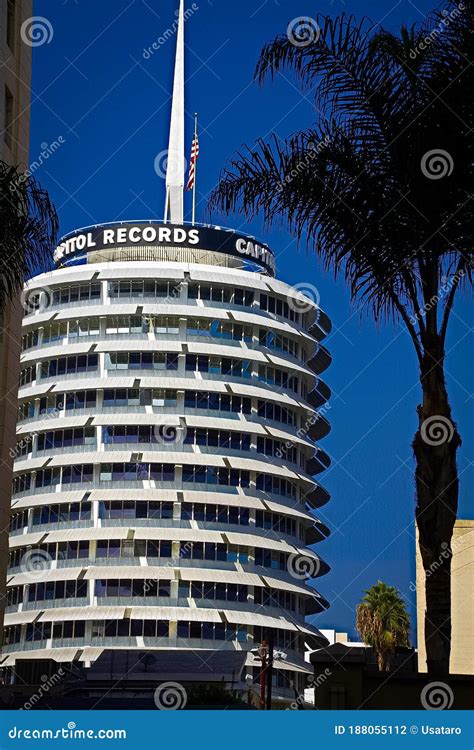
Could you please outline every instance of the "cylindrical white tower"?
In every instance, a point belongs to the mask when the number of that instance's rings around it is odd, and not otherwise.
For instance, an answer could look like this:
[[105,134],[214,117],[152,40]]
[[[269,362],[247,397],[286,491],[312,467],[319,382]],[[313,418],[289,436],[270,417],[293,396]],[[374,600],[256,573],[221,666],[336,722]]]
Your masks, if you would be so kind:
[[57,270],[32,279],[26,290],[19,414],[11,520],[7,610],[2,665],[12,665],[21,658],[92,664],[105,649],[152,650],[247,650],[247,671],[258,673],[258,660],[250,651],[269,638],[288,658],[275,660],[274,695],[292,699],[305,674],[304,647],[325,640],[304,618],[329,605],[307,582],[329,569],[309,547],[329,533],[311,512],[329,498],[314,476],[328,466],[329,458],[313,443],[329,431],[328,421],[316,410],[328,400],[329,390],[317,376],[331,361],[321,342],[331,325],[314,300],[273,277],[273,255],[267,246],[250,237],[212,226],[181,227],[145,222],[87,228],[69,235],[56,251]]

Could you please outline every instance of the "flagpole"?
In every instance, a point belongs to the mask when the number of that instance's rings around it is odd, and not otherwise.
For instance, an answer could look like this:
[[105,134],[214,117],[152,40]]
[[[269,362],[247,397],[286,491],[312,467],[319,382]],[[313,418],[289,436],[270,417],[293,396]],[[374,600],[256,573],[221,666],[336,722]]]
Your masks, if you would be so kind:
[[[192,207],[192,225],[195,226],[196,202],[196,188],[197,166],[197,157],[194,160],[194,180],[193,184]],[[194,128],[194,143],[197,144],[198,122],[198,116],[195,112],[194,119],[195,117]]]

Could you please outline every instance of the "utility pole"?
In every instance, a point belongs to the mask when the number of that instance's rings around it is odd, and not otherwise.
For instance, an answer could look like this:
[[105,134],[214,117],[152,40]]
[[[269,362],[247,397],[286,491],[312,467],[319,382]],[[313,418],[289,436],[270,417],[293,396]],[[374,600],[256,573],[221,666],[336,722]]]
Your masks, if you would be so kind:
[[273,634],[270,634],[268,641],[267,671],[267,683],[266,706],[266,710],[271,710],[272,706],[272,682],[273,672],[274,650],[274,641]]
[[262,640],[260,652],[261,663],[260,680],[260,710],[265,710],[266,678],[267,656],[267,644],[266,640]]

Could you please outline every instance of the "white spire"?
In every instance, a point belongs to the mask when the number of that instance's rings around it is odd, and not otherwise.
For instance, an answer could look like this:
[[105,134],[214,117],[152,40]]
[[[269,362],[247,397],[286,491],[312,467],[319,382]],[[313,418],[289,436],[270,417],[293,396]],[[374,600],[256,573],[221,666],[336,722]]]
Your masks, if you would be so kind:
[[176,224],[182,224],[184,219],[183,210],[184,178],[185,169],[184,146],[184,10],[183,6],[184,0],[180,0],[177,37],[171,116],[166,179],[165,221]]

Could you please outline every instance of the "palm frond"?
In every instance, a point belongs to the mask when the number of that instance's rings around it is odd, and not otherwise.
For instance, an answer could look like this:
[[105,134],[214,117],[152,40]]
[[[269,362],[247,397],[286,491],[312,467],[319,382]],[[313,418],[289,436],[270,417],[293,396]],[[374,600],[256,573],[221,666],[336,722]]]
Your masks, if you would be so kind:
[[0,308],[20,290],[24,282],[31,276],[51,267],[53,249],[57,241],[58,227],[58,217],[46,191],[42,189],[33,177],[22,174],[15,168],[0,162]]
[[[296,47],[287,36],[280,36],[264,48],[255,74],[260,82],[287,70],[294,74],[305,92],[313,96],[321,114],[313,127],[284,139],[258,140],[252,148],[245,147],[231,159],[210,199],[210,209],[226,213],[237,211],[250,218],[261,213],[266,224],[284,224],[321,257],[326,268],[345,277],[353,298],[376,317],[402,318],[413,340],[419,359],[427,330],[422,309],[436,295],[446,262],[457,265],[460,256],[466,259],[466,268],[472,269],[474,218],[471,200],[467,200],[474,171],[473,145],[468,130],[473,127],[473,107],[468,96],[462,123],[449,112],[446,95],[440,96],[442,85],[460,100],[459,88],[470,82],[473,72],[454,42],[471,51],[473,32],[466,29],[465,19],[456,18],[441,42],[438,37],[418,55],[420,43],[439,21],[435,13],[423,27],[403,27],[399,37],[373,26],[370,21],[343,14],[335,19],[317,17],[322,32],[316,44]],[[433,151],[447,161],[443,190],[425,166]],[[449,70],[449,83],[439,75],[442,67]],[[434,315],[444,307],[436,301]],[[464,282],[472,277],[466,272]]]

